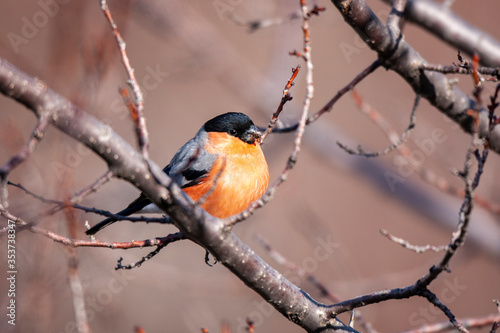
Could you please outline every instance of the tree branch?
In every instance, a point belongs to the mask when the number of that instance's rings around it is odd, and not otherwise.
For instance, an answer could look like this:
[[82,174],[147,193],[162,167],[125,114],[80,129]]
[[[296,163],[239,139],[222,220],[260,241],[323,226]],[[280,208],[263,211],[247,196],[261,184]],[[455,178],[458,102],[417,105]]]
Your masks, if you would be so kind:
[[[438,38],[444,41],[455,48],[460,50],[471,56],[475,54],[479,55],[481,63],[487,66],[496,67],[500,67],[500,43],[492,37],[481,30],[473,26],[451,11],[449,7],[429,0],[407,0],[404,12],[404,17],[408,20],[424,28]],[[393,0],[383,0],[385,3],[392,4]]]
[[[482,318],[465,318],[459,319],[463,326],[468,329],[473,328],[477,329],[492,326],[495,322],[500,321],[500,315],[492,315]],[[405,331],[400,333],[435,333],[447,331],[451,330],[455,327],[448,321],[446,322],[441,322],[433,324],[425,325],[416,329]]]
[[115,38],[121,57],[122,62],[126,70],[128,78],[128,83],[134,95],[134,100],[132,103],[128,103],[132,119],[134,122],[136,134],[138,141],[139,147],[144,158],[149,159],[149,135],[147,130],[143,111],[144,107],[144,97],[141,88],[136,79],[134,70],[131,66],[126,50],[126,44],[122,38],[120,33],[108,7],[106,0],[100,0],[101,9],[110,25],[113,35]]
[[[417,94],[426,99],[439,110],[457,123],[468,133],[474,133],[474,120],[466,111],[476,109],[476,102],[450,83],[446,77],[440,73],[421,70],[421,66],[426,65],[427,61],[405,41],[404,36],[396,32],[379,20],[364,0],[332,0],[332,2],[343,16],[345,20],[356,32],[367,45],[378,54],[379,59],[385,67],[394,71],[404,78]],[[482,108],[479,113],[479,125],[478,132],[480,137],[484,137],[488,130],[488,112]],[[500,154],[500,126],[491,133],[490,148]]]

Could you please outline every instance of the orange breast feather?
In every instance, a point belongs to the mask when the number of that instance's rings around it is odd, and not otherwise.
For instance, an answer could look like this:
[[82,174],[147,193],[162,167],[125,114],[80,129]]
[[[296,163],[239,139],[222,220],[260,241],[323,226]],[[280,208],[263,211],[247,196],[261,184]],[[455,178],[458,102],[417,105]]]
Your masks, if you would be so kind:
[[205,210],[212,215],[221,218],[225,218],[240,213],[249,207],[251,203],[261,197],[267,188],[269,180],[268,166],[263,153],[259,144],[248,144],[225,133],[211,132],[209,136],[209,143],[208,152],[219,155],[208,175],[206,182],[183,189],[194,201],[200,200],[206,193],[210,193],[201,206]]

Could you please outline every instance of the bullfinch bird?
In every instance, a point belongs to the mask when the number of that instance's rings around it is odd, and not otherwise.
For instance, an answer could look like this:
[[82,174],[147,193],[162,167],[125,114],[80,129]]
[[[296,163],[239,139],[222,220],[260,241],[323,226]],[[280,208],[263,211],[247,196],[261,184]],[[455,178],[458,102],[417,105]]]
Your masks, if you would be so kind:
[[[268,166],[260,145],[261,133],[249,117],[242,113],[230,112],[218,116],[206,122],[192,139],[179,149],[170,162],[163,170],[167,174],[176,182],[193,201],[200,201],[200,206],[208,213],[219,218],[225,218],[240,213],[249,207],[251,203],[261,197],[268,185],[269,177]],[[142,194],[117,215],[127,216],[136,213],[165,213]],[[110,216],[85,232],[91,235],[118,220]]]

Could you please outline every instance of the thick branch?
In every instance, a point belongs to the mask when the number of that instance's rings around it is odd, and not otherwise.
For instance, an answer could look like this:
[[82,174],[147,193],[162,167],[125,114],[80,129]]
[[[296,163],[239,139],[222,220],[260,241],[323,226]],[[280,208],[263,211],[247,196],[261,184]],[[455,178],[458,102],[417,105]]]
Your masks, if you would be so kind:
[[[404,40],[404,36],[392,30],[379,20],[364,0],[331,0],[343,16],[345,20],[358,34],[369,47],[378,53],[379,60],[383,63],[385,67],[396,72],[407,81],[416,93],[426,99],[443,113],[455,121],[468,133],[472,133],[474,129],[473,120],[467,113],[469,109],[476,110],[475,101],[471,99],[460,90],[452,85],[445,76],[439,73],[421,70],[421,65],[426,65],[427,61]],[[480,114],[479,136],[484,137],[488,129],[488,112],[483,109]],[[491,135],[491,148],[498,153],[500,152],[500,128],[496,128]]]
[[[442,4],[439,4],[429,0],[407,0],[406,6],[404,12],[404,17],[410,21],[421,26],[456,49],[464,52],[471,56],[475,53],[479,55],[481,63],[486,66],[495,67],[500,67],[500,43],[492,37],[481,30],[471,25],[453,12],[450,8]],[[382,0],[390,5],[394,0]]]

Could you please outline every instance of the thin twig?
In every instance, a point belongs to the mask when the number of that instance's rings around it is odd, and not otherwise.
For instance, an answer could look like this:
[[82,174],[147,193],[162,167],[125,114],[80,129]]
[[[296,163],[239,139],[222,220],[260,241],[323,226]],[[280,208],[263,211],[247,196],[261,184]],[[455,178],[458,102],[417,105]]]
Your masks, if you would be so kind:
[[99,177],[91,184],[81,189],[80,191],[76,192],[70,200],[71,203],[76,203],[81,202],[81,200],[90,194],[93,193],[97,192],[98,189],[105,184],[112,178],[114,174],[113,171],[109,170]]
[[100,247],[114,249],[126,249],[159,246],[165,246],[176,241],[186,239],[186,236],[181,232],[179,232],[162,237],[158,237],[144,240],[125,242],[108,242],[96,240],[90,240],[92,241],[73,239],[62,236],[51,231],[40,228],[36,226],[31,226],[30,230],[35,233],[40,234],[54,241],[70,247]]
[[[356,151],[337,141],[338,146],[350,154],[358,155],[366,157],[377,157],[382,155],[386,155],[395,149],[397,149],[407,141],[411,133],[415,126],[416,115],[416,111],[418,107],[420,99],[420,95],[416,95],[415,99],[410,116],[410,122],[408,126],[399,138],[395,141],[389,146],[381,151],[373,152],[365,152],[359,145]],[[354,99],[358,102],[362,111],[366,114],[373,115],[375,111],[370,106],[363,102],[357,93],[353,90]],[[379,121],[384,118],[378,117],[370,116],[371,119]],[[381,128],[389,128],[386,126],[381,126]]]
[[133,108],[130,108],[132,118],[134,122],[138,141],[141,152],[145,160],[149,160],[149,135],[146,127],[144,113],[143,115],[144,99],[142,91],[136,79],[134,70],[131,66],[126,50],[126,44],[118,31],[117,26],[112,16],[108,6],[106,0],[100,0],[101,8],[110,25],[121,55],[121,59],[128,76],[128,83],[134,95]]
[[100,177],[98,180],[89,186],[78,192],[76,196],[69,200],[65,201],[56,200],[52,199],[48,199],[33,192],[20,184],[13,183],[9,181],[8,184],[18,188],[43,203],[56,205],[44,212],[40,213],[32,220],[27,223],[33,224],[38,220],[44,217],[52,215],[67,207],[72,207],[76,209],[81,210],[87,213],[92,213],[108,217],[112,217],[120,220],[124,220],[132,222],[160,223],[163,224],[172,224],[171,219],[167,217],[151,217],[139,216],[141,217],[133,216],[126,216],[112,213],[108,211],[89,207],[74,203],[72,201],[81,198],[81,194],[90,193],[96,187],[100,186],[106,177]]
[[[438,72],[444,74],[460,74],[469,75],[472,73],[470,68],[462,67],[464,66],[450,65],[423,64],[419,67],[423,70],[433,71]],[[500,80],[500,68],[484,67],[482,66],[477,68],[477,72],[483,75],[487,75],[491,76],[495,80]]]
[[405,248],[417,253],[423,253],[430,250],[434,252],[441,252],[447,250],[448,246],[447,245],[441,246],[434,246],[428,245],[420,246],[414,245],[403,239],[390,234],[387,230],[383,229],[379,231],[381,232],[380,233],[387,238],[395,243],[400,245]]
[[[403,143],[396,145],[396,148],[406,163],[412,167],[421,179],[440,190],[444,192],[462,199],[464,198],[464,190],[451,185],[444,177],[437,175],[433,170],[426,168],[421,164],[417,165],[412,164],[410,160],[411,150],[404,141]],[[363,100],[355,90],[352,90],[353,99],[359,107],[360,110],[370,118],[382,131],[393,144],[397,143],[400,137],[398,133],[393,129],[381,113],[363,101]],[[486,133],[485,138],[485,147],[489,147],[489,140],[494,127],[498,122],[498,118],[493,113],[498,106],[498,89],[500,89],[500,85],[497,85],[497,89],[491,98],[491,102],[488,106],[491,118],[490,125],[490,133]],[[500,205],[490,201],[479,195],[475,195],[475,200],[476,204],[493,213],[499,215],[500,213]],[[482,168],[483,163],[479,160],[479,167]],[[353,153],[359,153],[359,149]]]
[[[312,124],[324,114],[332,109],[336,102],[347,93],[352,90],[353,90],[355,86],[381,66],[381,62],[378,60],[376,60],[356,76],[356,77],[340,90],[319,110],[308,118],[306,122],[306,126]],[[298,128],[299,124],[297,123],[290,126],[279,128],[274,128],[272,133],[285,133],[294,131]]]
[[[479,318],[465,318],[457,319],[462,325],[464,327],[468,329],[478,329],[490,326],[494,324],[495,322],[500,321],[500,315],[492,315],[487,317]],[[400,333],[438,333],[452,330],[454,327],[452,323],[448,321],[444,321],[446,322],[441,322],[422,326],[418,328],[402,332]]]
[[265,139],[273,129],[284,106],[288,101],[292,100],[292,97],[289,92],[290,88],[293,86],[293,82],[297,76],[300,69],[300,64],[298,66],[292,69],[292,75],[286,84],[284,89],[280,103],[275,113],[274,113],[266,131],[262,134],[261,143],[262,145]]
[[186,239],[185,233],[181,232],[176,232],[178,233],[171,234],[167,236],[162,238],[163,239],[156,238],[156,240],[162,240],[156,244],[156,249],[152,251],[138,261],[128,265],[122,265],[123,258],[119,259],[115,268],[115,270],[123,269],[127,270],[140,267],[142,264],[155,256],[165,247],[169,244],[176,241]]
[[465,333],[469,332],[468,331],[456,318],[449,308],[443,303],[442,303],[436,295],[427,289],[424,290],[424,291],[420,293],[420,296],[424,297],[432,304],[441,310],[448,318],[453,326],[461,332]]
[[[2,210],[0,214],[7,219],[12,220],[16,222],[16,227],[20,230],[25,229],[29,229],[31,232],[42,235],[54,241],[70,247],[101,247],[113,249],[122,249],[139,248],[165,245],[173,242],[187,238],[181,231],[164,237],[158,237],[141,241],[119,242],[107,242],[95,240],[80,240],[63,236],[31,224],[21,218],[10,213],[8,211]],[[0,228],[0,235],[5,233],[9,227]]]
[[278,17],[265,19],[245,21],[240,17],[231,12],[228,16],[233,22],[241,26],[247,27],[250,33],[256,32],[258,30],[274,26],[279,25],[301,18],[298,9],[296,12],[292,13],[286,17]]
[[[256,32],[257,30],[283,24],[300,18],[302,17],[301,13],[298,9],[296,12],[292,13],[286,17],[278,17],[265,19],[245,21],[239,16],[234,14],[232,11],[229,13],[228,18],[238,25],[247,27],[250,33]],[[317,16],[320,13],[326,10],[326,8],[318,5],[314,5],[312,9],[308,13],[308,17],[315,15]]]
[[[429,168],[425,168],[422,164],[415,165],[410,161],[411,149],[403,142],[396,147],[401,156],[408,165],[412,165],[412,167],[421,179],[440,190],[449,194],[460,198],[464,198],[464,190],[451,185],[444,177],[439,176]],[[362,98],[357,94],[356,90],[352,90],[353,99],[359,107],[360,110],[370,118],[382,131],[394,145],[400,138],[399,134],[391,127],[389,123],[380,112],[364,102]],[[494,110],[499,106],[497,101],[500,87],[498,84],[496,90],[488,106],[490,120],[489,131],[485,136],[485,147],[489,147],[489,141],[494,127],[498,122],[498,117],[494,114]],[[500,205],[484,198],[476,194],[475,199],[476,204],[495,214],[500,214]],[[480,171],[484,163],[478,160]],[[352,151],[358,154],[361,148],[358,148],[358,151]],[[467,72],[470,76],[471,71]],[[482,153],[485,154],[489,149]]]
[[[481,176],[484,170],[484,166],[488,157],[490,145],[491,135],[493,131],[498,124],[498,118],[495,114],[495,111],[499,105],[498,99],[499,95],[500,88],[500,84],[497,84],[494,95],[490,97],[490,102],[488,106],[488,114],[489,124],[487,133],[483,139],[484,141],[483,150],[480,155],[476,150],[476,157],[478,164],[478,169],[472,184],[472,188],[476,189],[479,183],[480,176]],[[476,61],[474,67],[478,65]],[[479,86],[479,83],[475,84]]]
[[43,138],[46,129],[49,123],[49,118],[46,113],[42,113],[39,117],[37,124],[31,133],[30,139],[25,144],[19,151],[19,152],[8,160],[5,164],[0,167],[0,208],[4,209],[8,209],[8,201],[7,178],[10,172],[31,156],[38,144]]

